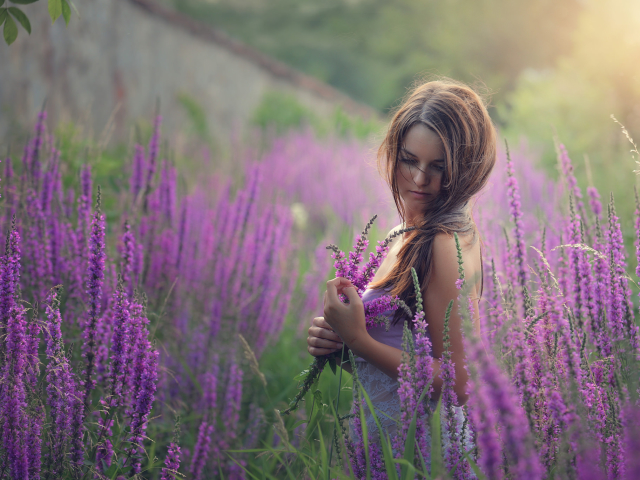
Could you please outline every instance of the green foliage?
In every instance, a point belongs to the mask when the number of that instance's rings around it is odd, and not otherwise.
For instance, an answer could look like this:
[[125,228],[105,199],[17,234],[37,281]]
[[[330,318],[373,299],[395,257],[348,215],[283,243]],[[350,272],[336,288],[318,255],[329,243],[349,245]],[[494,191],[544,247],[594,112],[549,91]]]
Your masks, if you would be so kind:
[[[14,19],[19,22],[29,35],[31,34],[31,24],[26,14],[17,7],[13,6],[0,8],[0,27],[4,25],[3,30],[3,36],[7,45],[11,45],[17,38],[18,34],[18,29]],[[48,11],[53,24],[58,17],[63,16],[66,25],[68,25],[71,15],[71,6],[76,7],[68,0],[48,0]],[[26,5],[34,3],[40,0],[8,0],[10,3],[21,5]],[[0,7],[4,5],[6,0],[0,0]]]
[[502,91],[511,87],[519,72],[527,66],[543,67],[553,64],[554,59],[569,48],[571,33],[583,4],[577,0],[516,0],[509,2],[498,0],[450,0],[446,2],[427,2],[420,0],[399,0],[392,2],[377,0],[328,0],[321,2],[290,0],[257,1],[219,0],[212,2],[201,0],[164,0],[177,10],[222,29],[232,36],[304,72],[330,84],[357,99],[384,111],[395,105],[418,73],[427,72],[451,76],[471,83],[479,79],[502,97]]
[[13,19],[8,13],[8,9],[4,9],[4,14],[0,19],[4,21],[3,35],[7,45],[11,45],[17,37],[18,33],[17,26]]
[[178,100],[185,110],[188,117],[191,122],[191,131],[205,141],[210,141],[209,126],[208,126],[206,113],[200,104],[197,99],[185,92],[182,92],[177,95]]
[[349,115],[342,107],[337,106],[329,116],[323,115],[302,104],[294,94],[278,91],[268,91],[264,95],[260,103],[254,112],[251,123],[270,135],[280,136],[291,130],[295,130],[307,128],[312,128],[317,135],[321,137],[334,134],[344,138],[349,137],[364,139],[381,131],[383,122],[375,118],[365,119],[361,117]]
[[[629,144],[617,125],[609,118],[612,113],[633,133],[640,131],[640,116],[636,107],[640,102],[640,63],[635,60],[640,57],[640,43],[638,33],[640,26],[640,3],[626,0],[613,0],[609,2],[586,2],[576,18],[576,27],[571,34],[572,48],[562,54],[550,68],[526,69],[518,76],[514,89],[505,96],[505,102],[498,106],[498,114],[504,126],[501,133],[513,141],[524,135],[536,150],[541,151],[544,164],[552,175],[557,172],[553,136],[557,135],[558,140],[566,145],[575,167],[580,186],[593,185],[604,195],[611,191],[620,195],[633,189],[636,179],[628,173],[634,165],[629,150]],[[621,218],[631,218],[633,205],[621,206]],[[582,159],[589,154],[590,172]],[[634,230],[623,225],[623,231]],[[629,237],[624,241],[630,246]]]

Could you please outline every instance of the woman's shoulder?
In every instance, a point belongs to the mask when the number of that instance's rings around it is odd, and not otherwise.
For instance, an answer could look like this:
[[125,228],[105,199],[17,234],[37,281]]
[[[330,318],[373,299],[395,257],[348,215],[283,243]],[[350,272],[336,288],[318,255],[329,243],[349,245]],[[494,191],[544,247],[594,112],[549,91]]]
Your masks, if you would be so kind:
[[[403,223],[400,224],[392,228],[388,233],[386,237],[387,238],[393,235],[397,232],[405,227]],[[400,238],[401,240],[402,236],[403,235],[397,235],[391,240],[390,245],[391,246],[397,243]]]

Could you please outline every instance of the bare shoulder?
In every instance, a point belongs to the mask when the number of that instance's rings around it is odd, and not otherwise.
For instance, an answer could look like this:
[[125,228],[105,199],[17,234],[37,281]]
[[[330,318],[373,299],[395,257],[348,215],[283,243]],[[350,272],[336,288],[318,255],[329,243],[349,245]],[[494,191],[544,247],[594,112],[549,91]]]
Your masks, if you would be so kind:
[[[399,224],[390,230],[385,238],[388,238],[399,230],[403,228],[403,224]],[[398,235],[392,239],[390,243],[390,247],[396,244],[397,244],[398,240],[402,236]]]
[[[432,249],[432,270],[434,279],[438,282],[444,282],[447,286],[458,278],[458,256],[456,244],[454,236],[444,233],[439,233],[434,238]],[[474,235],[469,234],[459,238],[462,255],[463,266],[467,282],[471,282],[474,288],[479,287],[475,284],[480,280],[481,265],[480,252],[480,243],[477,237],[474,240]]]
[[446,233],[439,233],[434,236],[432,247],[432,276],[440,280],[449,280],[453,279],[453,283],[458,276],[457,269],[458,265],[457,250],[454,236]]

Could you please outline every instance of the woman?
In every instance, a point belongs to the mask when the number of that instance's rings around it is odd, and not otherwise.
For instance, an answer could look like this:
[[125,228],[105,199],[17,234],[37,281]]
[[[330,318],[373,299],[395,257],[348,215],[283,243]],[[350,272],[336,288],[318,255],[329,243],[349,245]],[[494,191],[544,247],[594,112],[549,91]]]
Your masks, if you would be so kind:
[[[415,230],[399,235],[393,240],[387,256],[361,299],[346,278],[336,278],[328,282],[324,300],[324,317],[315,317],[308,333],[308,351],[312,356],[325,355],[340,350],[343,342],[357,357],[358,375],[374,406],[383,426],[393,437],[400,411],[397,376],[402,357],[401,343],[403,322],[407,319],[401,309],[387,314],[394,319],[388,332],[382,326],[366,330],[363,303],[385,293],[399,296],[415,311],[415,294],[410,269],[414,267],[420,280],[426,318],[433,347],[433,384],[432,405],[438,400],[442,387],[442,380],[439,375],[443,344],[444,316],[449,301],[458,297],[456,282],[458,275],[457,253],[453,233],[457,233],[461,243],[466,279],[471,288],[474,309],[474,326],[479,334],[478,302],[482,292],[482,271],[481,242],[470,212],[472,198],[485,186],[496,159],[496,133],[483,100],[470,87],[450,80],[427,82],[416,87],[395,113],[385,138],[378,151],[378,167],[391,189],[402,223],[392,230],[413,226]],[[466,387],[468,376],[464,363],[463,336],[457,302],[454,302],[450,323],[450,347],[456,375],[457,415],[468,398]],[[370,414],[366,421],[370,432],[377,432]],[[341,303],[338,296],[341,292],[348,296],[350,304]]]

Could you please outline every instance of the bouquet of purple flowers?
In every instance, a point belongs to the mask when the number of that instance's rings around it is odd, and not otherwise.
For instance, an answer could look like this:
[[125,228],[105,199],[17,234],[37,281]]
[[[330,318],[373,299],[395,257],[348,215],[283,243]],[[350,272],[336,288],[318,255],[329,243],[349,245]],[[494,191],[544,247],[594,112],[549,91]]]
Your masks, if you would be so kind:
[[[368,223],[362,233],[356,237],[353,251],[346,254],[338,249],[336,245],[331,244],[326,248],[333,251],[331,257],[335,260],[336,276],[348,279],[353,284],[361,298],[376,270],[380,265],[388,252],[391,241],[397,236],[414,229],[414,227],[396,230],[383,241],[379,241],[375,253],[371,252],[367,264],[363,267],[359,267],[363,259],[363,252],[367,249],[369,242],[367,238],[370,228],[377,217],[375,214]],[[318,379],[328,362],[335,375],[337,368],[336,357],[343,361],[344,347],[342,352],[316,357],[310,367],[294,378],[301,381],[300,389],[283,414],[288,414],[297,409],[300,401]],[[367,329],[383,323],[388,330],[390,319],[381,313],[391,310],[392,311],[403,308],[409,317],[413,316],[411,310],[402,300],[395,296],[385,295],[366,303],[364,307]],[[341,293],[340,298],[344,303],[348,303],[347,297]]]

